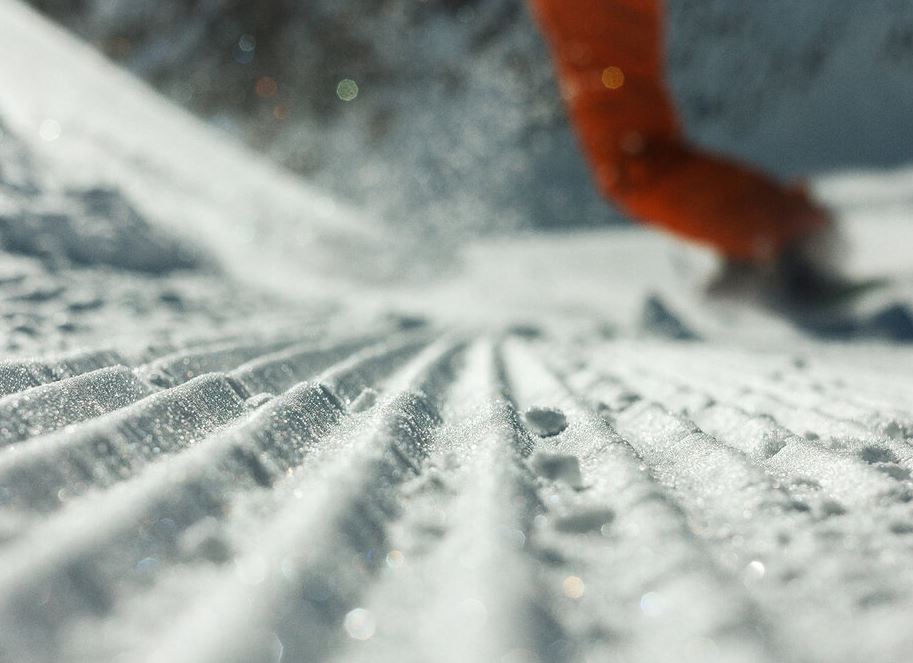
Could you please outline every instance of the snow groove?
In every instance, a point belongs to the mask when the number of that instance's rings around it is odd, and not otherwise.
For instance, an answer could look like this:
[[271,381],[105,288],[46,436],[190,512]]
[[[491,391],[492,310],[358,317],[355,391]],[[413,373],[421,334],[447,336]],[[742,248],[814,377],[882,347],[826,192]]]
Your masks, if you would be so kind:
[[[285,473],[343,416],[343,406],[324,387],[306,383],[267,406],[232,431],[212,436],[170,461],[159,462],[136,479],[78,502],[32,530],[5,553],[7,562],[0,577],[6,620],[39,632],[49,660],[60,659],[67,648],[53,641],[67,620],[80,613],[100,614],[112,610],[116,594],[124,592],[124,585],[148,583],[154,572],[137,573],[137,563],[154,557],[156,566],[202,555],[217,562],[228,552],[217,532],[194,547],[187,537],[191,528],[228,511],[233,500],[246,491],[269,487]],[[145,530],[159,522],[168,526],[157,538]],[[37,634],[25,636],[33,652]],[[55,541],[54,547],[42,546],[43,541]],[[35,597],[51,597],[51,601],[34,601]],[[86,594],[95,598],[86,602]]]
[[[902,381],[856,392],[786,355],[758,356],[692,343],[623,340],[568,347],[542,336],[447,335],[393,327],[323,338],[307,333],[247,341],[226,336],[145,352],[106,352],[5,364],[12,392],[0,397],[5,445],[0,448],[0,661],[34,663],[129,660],[154,662],[367,661],[586,661],[621,657],[634,661],[717,661],[896,660],[913,645],[901,623],[913,609],[913,490]],[[551,413],[551,424],[526,415],[532,410]]]
[[58,429],[126,406],[150,394],[150,388],[136,377],[131,370],[122,365],[101,369],[49,384],[34,387],[0,399],[0,446],[9,444],[54,431]]
[[[698,396],[695,386],[705,393],[700,398],[734,404],[752,414],[771,417],[783,426],[836,451],[852,453],[867,463],[876,457],[913,470],[913,447],[897,435],[888,434],[891,428],[900,426],[896,420],[870,410],[862,412],[852,410],[835,413],[819,406],[820,398],[810,399],[807,393],[794,398],[794,391],[777,387],[782,377],[782,371],[765,371],[758,367],[741,375],[737,372],[724,372],[719,361],[696,362],[691,358],[680,355],[670,361],[675,368],[671,372],[667,361],[655,361],[648,368],[632,361],[627,352],[620,358],[622,367],[627,364],[627,375],[634,380],[650,379],[651,374],[661,381],[681,385],[679,375],[684,371],[690,384],[684,391]],[[766,374],[770,379],[766,381],[761,378]],[[683,392],[680,385],[675,391]]]
[[276,341],[265,345],[260,343],[252,344],[228,344],[177,352],[157,359],[147,365],[139,367],[138,373],[151,383],[161,387],[176,386],[203,374],[228,370],[244,362],[288,346],[291,341]]
[[[255,492],[267,490],[301,464],[308,453],[344,416],[345,406],[330,389],[319,382],[303,383],[278,397],[248,407],[243,400],[247,390],[231,378],[212,373],[164,391],[89,424],[87,430],[70,435],[35,439],[20,453],[5,457],[8,462],[2,482],[7,526],[7,545],[2,550],[0,619],[9,626],[0,646],[4,659],[17,660],[27,653],[36,660],[80,660],[65,643],[75,618],[99,618],[114,612],[123,594],[148,594],[147,586],[160,566],[197,560],[222,562],[229,551],[221,533],[195,538]],[[374,385],[427,341],[392,339],[348,358],[316,378],[348,395],[358,387]],[[390,447],[406,459],[415,449],[393,445],[422,409],[405,394],[396,406],[401,418],[388,417]],[[283,377],[313,375],[313,368],[345,352],[337,346],[308,356],[311,361],[288,364]],[[432,392],[441,376],[433,370],[418,384]],[[92,463],[91,455],[98,452],[111,471]],[[163,434],[180,443],[171,447],[158,440]],[[36,516],[54,510],[44,521]],[[265,346],[268,364],[272,348]],[[148,445],[159,444],[151,454]]]
[[[501,362],[491,341],[481,338],[467,352],[466,362],[442,408],[443,423],[436,433],[426,471],[403,487],[404,514],[391,533],[385,572],[361,605],[376,622],[376,635],[368,640],[353,639],[333,658],[349,661],[399,660],[412,661],[468,661],[523,660],[559,661],[569,645],[552,613],[548,595],[555,591],[542,585],[537,554],[530,541],[534,519],[541,507],[534,480],[523,460],[528,434],[518,427],[507,387],[501,380]],[[408,622],[399,621],[397,615],[411,615]]]
[[[666,375],[654,376],[648,368],[631,369],[616,363],[618,370],[652,397],[679,412],[686,413],[689,418],[721,442],[741,451],[787,482],[818,486],[835,499],[817,506],[826,510],[842,509],[846,506],[863,506],[884,501],[910,501],[910,488],[902,482],[909,478],[909,472],[898,466],[876,465],[860,457],[811,442],[779,424],[767,414],[752,414],[737,406],[720,402],[703,390],[686,381]],[[751,402],[751,396],[742,392],[738,402]]]
[[[252,584],[229,572],[216,589],[164,635],[150,660],[255,662],[275,660],[275,642],[293,660],[315,660],[326,655],[330,646],[338,639],[338,626],[382,561],[376,553],[385,547],[386,523],[399,515],[395,489],[419,470],[428,452],[433,429],[441,422],[433,401],[449,380],[447,376],[459,349],[446,341],[430,347],[403,370],[416,376],[407,380],[411,389],[398,392],[326,441],[291,478],[297,499],[281,507],[264,529],[261,545],[241,552],[237,564],[262,568],[262,578]],[[347,369],[332,371],[331,382],[351,388],[353,372]],[[370,358],[362,363],[367,375],[371,374]],[[214,620],[226,630],[208,628]]]
[[366,338],[341,343],[323,344],[315,344],[311,342],[296,345],[277,352],[257,357],[239,366],[230,372],[231,376],[247,389],[250,394],[267,393],[280,393],[300,381],[303,376],[311,375],[345,358],[375,339]]
[[[621,437],[608,422],[577,397],[527,349],[517,344],[511,347],[512,371],[525,403],[551,402],[563,409],[573,423],[557,438],[557,448],[580,459],[584,490],[558,482],[546,482],[551,514],[541,522],[542,541],[564,561],[555,574],[581,579],[581,596],[571,595],[565,618],[587,648],[584,660],[609,656],[620,649],[636,660],[703,660],[718,653],[722,660],[779,660],[772,649],[769,627],[743,590],[728,585],[728,574],[720,569],[698,538],[693,535],[673,493],[655,481],[650,470],[625,438]],[[647,552],[653,562],[635,573],[638,558]]]
[[48,361],[32,360],[10,361],[0,362],[0,396],[12,394],[26,389],[71,377],[106,367],[126,363],[120,355],[113,351],[91,351],[70,354]]
[[32,439],[0,456],[0,503],[4,508],[15,507],[44,512],[57,508],[65,501],[92,488],[108,486],[133,474],[141,467],[163,454],[179,451],[191,445],[215,428],[244,413],[245,402],[223,376],[211,373],[164,392],[156,393],[127,407],[91,421],[81,428]]
[[[550,355],[577,391],[586,396],[641,454],[687,516],[690,530],[702,539],[719,564],[743,584],[767,622],[774,626],[769,639],[782,652],[796,652],[796,659],[855,661],[870,657],[890,658],[910,646],[910,639],[880,626],[887,620],[898,626],[913,605],[913,579],[904,562],[913,552],[908,535],[913,514],[904,443],[873,430],[869,423],[824,414],[807,398],[798,406],[773,386],[780,374],[760,361],[744,375],[723,370],[713,350],[683,352],[671,346],[641,346],[624,342],[607,346],[597,362],[574,368],[573,351]],[[722,443],[736,454],[723,463],[716,462],[709,446]],[[730,481],[742,472],[757,479],[752,482]],[[782,424],[803,430],[801,437]],[[827,631],[828,639],[813,636]],[[879,632],[878,639],[863,635]]]

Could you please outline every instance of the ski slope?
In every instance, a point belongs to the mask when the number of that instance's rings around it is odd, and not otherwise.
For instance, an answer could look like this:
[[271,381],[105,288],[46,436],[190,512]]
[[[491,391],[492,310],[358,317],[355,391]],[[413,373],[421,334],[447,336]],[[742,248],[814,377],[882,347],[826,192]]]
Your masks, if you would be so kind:
[[[165,354],[74,353],[48,361],[6,362],[0,368],[3,419],[0,650],[8,661],[594,660],[621,655],[627,660],[805,661],[905,660],[913,646],[906,624],[913,604],[911,483],[909,356],[903,363],[894,351],[751,352],[700,343],[596,338],[566,344],[550,339],[376,327],[351,335],[327,330],[252,343],[212,340]],[[534,406],[559,408],[569,424],[554,437],[536,436],[522,414]]]
[[[368,216],[324,196],[178,111],[19,4],[0,3],[0,164],[0,322],[4,329],[0,376],[0,661],[14,663],[137,662],[631,661],[901,661],[913,658],[913,480],[913,355],[908,344],[878,333],[826,337],[760,309],[704,299],[699,288],[714,268],[711,256],[639,229],[521,236],[470,242],[431,278],[392,278],[421,272],[424,245],[388,235]],[[889,274],[893,285],[860,305],[860,313],[909,309],[913,175],[902,171],[841,174],[814,184],[839,214],[852,252],[846,266],[855,275]]]

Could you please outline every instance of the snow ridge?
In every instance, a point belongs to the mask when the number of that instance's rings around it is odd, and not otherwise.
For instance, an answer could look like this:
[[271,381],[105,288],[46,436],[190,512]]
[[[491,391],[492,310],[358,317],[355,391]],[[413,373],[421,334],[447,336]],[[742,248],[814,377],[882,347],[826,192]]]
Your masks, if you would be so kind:
[[[319,339],[264,342],[241,353],[217,339],[180,352],[180,365],[217,372],[174,372],[167,357],[127,367],[116,352],[94,354],[119,364],[66,377],[45,373],[49,382],[11,393],[0,402],[40,403],[43,393],[73,394],[72,405],[56,410],[35,406],[45,419],[3,431],[19,440],[0,449],[0,653],[9,661],[149,660],[230,661],[394,660],[588,660],[624,654],[628,660],[852,661],[867,657],[900,660],[913,650],[902,626],[913,601],[913,578],[903,560],[912,552],[910,420],[902,412],[913,388],[901,375],[850,390],[827,373],[835,367],[792,356],[755,354],[676,342],[619,340],[570,345],[529,336],[454,336],[379,326],[332,346]],[[545,438],[526,428],[520,414],[532,407],[559,408],[568,428]],[[575,473],[544,470],[543,454],[580,468]],[[98,400],[92,385],[122,393],[122,403]],[[353,406],[367,390],[375,403]],[[782,384],[789,384],[793,399],[781,399]]]

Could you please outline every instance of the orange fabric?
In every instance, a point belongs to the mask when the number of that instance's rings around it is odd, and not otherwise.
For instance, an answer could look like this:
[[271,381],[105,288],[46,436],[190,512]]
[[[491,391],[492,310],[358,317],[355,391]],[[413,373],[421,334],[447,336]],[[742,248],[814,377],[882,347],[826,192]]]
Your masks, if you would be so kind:
[[686,143],[669,93],[663,80],[663,0],[531,0],[533,9],[550,44],[559,76],[562,94],[600,190],[631,215],[685,237],[712,246],[733,259],[768,260],[790,242],[828,223],[828,214],[799,189],[786,186],[755,169],[709,153]]

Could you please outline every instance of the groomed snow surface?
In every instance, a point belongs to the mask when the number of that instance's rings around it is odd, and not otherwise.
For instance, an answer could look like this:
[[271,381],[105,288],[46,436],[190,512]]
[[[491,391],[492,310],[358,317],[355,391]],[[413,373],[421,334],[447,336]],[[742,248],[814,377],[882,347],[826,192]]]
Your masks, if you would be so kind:
[[399,237],[368,260],[361,251],[377,244],[377,225],[206,130],[14,2],[0,3],[0,81],[12,92],[0,100],[0,317],[5,331],[0,366],[0,659],[3,663],[516,662],[849,662],[913,660],[913,364],[908,263],[913,176],[848,175],[817,184],[840,213],[856,253],[848,266],[858,274],[888,272],[896,283],[860,305],[857,326],[825,327],[699,296],[709,259],[639,230],[489,240],[471,246],[432,284],[385,283],[409,252]]
[[[3,451],[0,455],[0,641],[5,661],[657,661],[812,661],[907,660],[913,649],[908,623],[913,605],[910,414],[913,397],[908,365],[856,367],[837,353],[758,353],[685,342],[592,339],[568,345],[545,338],[448,334],[399,324],[334,333],[329,330],[243,343],[215,338],[178,350],[160,348],[129,357],[114,352],[74,353],[46,361],[7,361],[0,368]],[[545,406],[567,418],[567,428],[542,430],[533,413]]]

